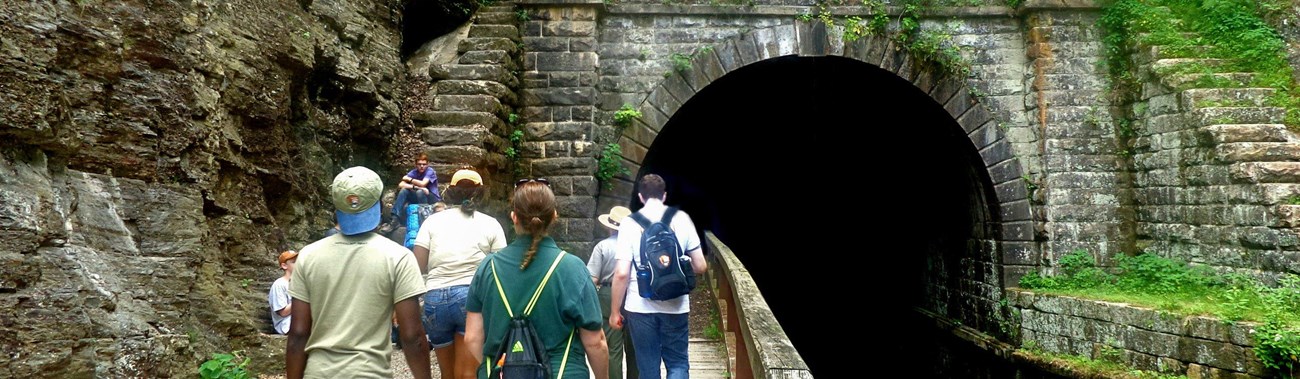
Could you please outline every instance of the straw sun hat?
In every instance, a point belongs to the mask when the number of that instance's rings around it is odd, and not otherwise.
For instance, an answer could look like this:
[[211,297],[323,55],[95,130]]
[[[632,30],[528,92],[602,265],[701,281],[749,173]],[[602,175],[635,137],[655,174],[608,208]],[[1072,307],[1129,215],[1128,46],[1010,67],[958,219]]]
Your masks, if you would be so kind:
[[606,227],[614,230],[618,230],[621,222],[627,217],[633,214],[629,208],[621,206],[615,206],[610,209],[609,213],[598,216],[598,221]]

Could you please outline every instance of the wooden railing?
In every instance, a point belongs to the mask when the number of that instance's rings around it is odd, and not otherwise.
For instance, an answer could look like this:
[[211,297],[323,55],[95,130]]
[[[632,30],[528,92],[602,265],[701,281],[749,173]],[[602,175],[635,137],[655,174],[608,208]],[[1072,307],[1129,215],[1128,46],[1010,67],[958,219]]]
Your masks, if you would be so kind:
[[813,378],[805,363],[796,350],[772,312],[749,273],[732,251],[711,232],[705,231],[705,239],[709,249],[710,265],[708,282],[712,285],[719,302],[719,307],[725,314],[725,330],[729,345],[734,345],[735,363],[733,378],[743,379],[758,378]]

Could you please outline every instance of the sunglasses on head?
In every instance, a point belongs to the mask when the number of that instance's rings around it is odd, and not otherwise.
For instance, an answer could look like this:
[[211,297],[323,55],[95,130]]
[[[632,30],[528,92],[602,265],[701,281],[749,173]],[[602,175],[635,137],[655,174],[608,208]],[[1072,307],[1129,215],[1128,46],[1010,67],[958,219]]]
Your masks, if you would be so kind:
[[516,189],[517,188],[522,185],[526,183],[535,181],[543,184],[549,187],[549,181],[544,178],[527,178],[523,179],[519,179],[515,184]]

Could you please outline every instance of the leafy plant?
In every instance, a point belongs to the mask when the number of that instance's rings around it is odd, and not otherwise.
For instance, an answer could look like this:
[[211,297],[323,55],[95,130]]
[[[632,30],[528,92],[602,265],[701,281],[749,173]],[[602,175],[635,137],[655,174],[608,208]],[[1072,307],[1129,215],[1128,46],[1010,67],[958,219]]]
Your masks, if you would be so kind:
[[1255,354],[1266,367],[1285,372],[1294,372],[1300,365],[1300,344],[1300,329],[1292,325],[1286,325],[1276,320],[1271,320],[1256,328],[1254,334],[1256,345],[1254,349]]
[[614,113],[614,121],[615,125],[621,128],[624,128],[630,125],[633,121],[642,117],[642,113],[630,104],[625,103],[619,110]]
[[521,22],[526,22],[530,20],[530,17],[526,10],[516,10],[516,18]]
[[230,353],[217,353],[210,359],[201,364],[199,371],[201,379],[249,379],[253,376],[244,368],[250,363],[250,358],[239,359],[240,350]]
[[[904,0],[890,4],[901,7],[901,13],[896,17],[900,30],[893,38],[898,45],[904,47],[916,61],[933,63],[943,72],[964,78],[970,75],[971,63],[961,55],[961,51],[953,42],[952,27],[938,30],[922,28],[921,15],[926,13],[932,7],[938,5],[982,5],[982,0],[953,1],[947,0]],[[842,35],[847,42],[852,42],[865,36],[882,34],[891,20],[887,4],[881,0],[863,0],[862,6],[868,9],[868,14],[860,16],[851,16],[838,20],[829,10],[830,0],[820,0],[815,5],[819,12],[814,16],[809,10],[797,16],[798,21],[810,22],[814,17],[829,27],[841,26]]]
[[706,338],[716,340],[723,340],[723,335],[720,317],[717,310],[714,308],[710,308],[709,314],[710,312],[709,323],[704,328],[703,333]]
[[1020,177],[1025,184],[1027,191],[1031,192],[1038,189],[1039,187],[1028,174],[1025,174]]
[[691,69],[692,65],[691,60],[692,56],[687,54],[677,53],[672,53],[669,58],[673,71],[681,73]]
[[512,159],[518,159],[520,156],[520,149],[516,147],[521,144],[524,134],[522,130],[515,130],[508,136],[511,146],[507,147],[505,153],[506,157]]
[[248,288],[251,284],[253,281],[253,279],[246,278],[244,279],[239,280],[239,283],[242,288]]
[[521,119],[518,114],[510,113],[507,117],[508,124],[511,126],[512,131],[506,136],[509,143],[504,149],[504,154],[512,167],[516,177],[525,175],[523,165],[521,161],[522,157],[522,147],[525,135],[521,123]]
[[805,22],[812,20],[813,16],[809,10],[805,10],[804,13],[799,14],[796,18],[798,21]]
[[612,180],[615,176],[622,175],[631,175],[630,170],[623,166],[621,162],[621,147],[615,143],[608,143],[602,150],[598,159],[597,171],[595,175],[596,179],[605,185],[605,189],[612,189],[614,184]]

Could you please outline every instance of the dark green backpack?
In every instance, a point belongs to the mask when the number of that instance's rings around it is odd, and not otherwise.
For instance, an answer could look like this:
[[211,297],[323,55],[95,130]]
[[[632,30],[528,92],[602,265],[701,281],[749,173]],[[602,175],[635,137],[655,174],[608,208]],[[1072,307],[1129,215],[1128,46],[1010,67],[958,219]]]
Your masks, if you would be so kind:
[[[509,327],[495,355],[487,358],[494,364],[489,365],[489,378],[510,379],[546,379],[550,377],[550,361],[546,347],[535,327],[528,318],[549,279],[563,257],[567,253],[561,252],[550,267],[523,312],[517,315],[513,312],[495,269],[495,259],[489,262],[498,292],[507,311],[511,318]],[[559,372],[562,377],[572,343],[573,331],[571,331]]]

